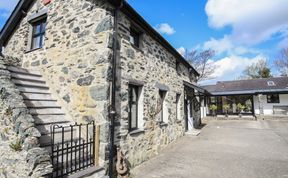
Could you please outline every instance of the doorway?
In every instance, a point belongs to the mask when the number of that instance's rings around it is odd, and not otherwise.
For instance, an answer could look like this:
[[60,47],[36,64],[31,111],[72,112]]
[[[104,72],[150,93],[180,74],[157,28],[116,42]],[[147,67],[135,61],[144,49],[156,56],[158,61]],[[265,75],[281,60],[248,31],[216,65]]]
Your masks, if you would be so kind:
[[184,104],[185,120],[185,131],[189,131],[194,129],[195,121],[194,104],[193,102],[194,90],[190,88],[186,88],[185,91],[185,99]]

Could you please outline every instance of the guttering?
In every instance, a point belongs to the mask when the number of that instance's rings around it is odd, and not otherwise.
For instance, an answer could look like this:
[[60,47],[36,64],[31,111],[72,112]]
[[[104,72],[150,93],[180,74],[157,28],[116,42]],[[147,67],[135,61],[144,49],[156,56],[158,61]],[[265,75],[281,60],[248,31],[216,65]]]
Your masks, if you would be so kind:
[[114,143],[115,120],[116,112],[116,92],[117,72],[117,64],[118,56],[117,49],[118,29],[118,24],[119,14],[120,10],[123,5],[123,0],[114,0],[114,2],[112,2],[115,7],[114,14],[114,19],[113,38],[113,49],[112,68],[112,86],[111,101],[110,114],[109,112],[110,118],[110,136],[109,155],[109,177],[112,178],[114,177],[114,156],[116,155]]
[[205,89],[193,84],[186,81],[183,81],[184,86],[186,86],[193,89],[197,90],[198,92],[203,94],[206,95],[212,95],[206,90]]
[[288,94],[288,89],[261,89],[263,90],[259,89],[261,90],[249,90],[235,91],[231,91],[215,92],[210,92],[213,96],[217,96],[234,95],[246,95],[251,94],[249,95],[264,94],[271,94],[275,93],[284,94]]

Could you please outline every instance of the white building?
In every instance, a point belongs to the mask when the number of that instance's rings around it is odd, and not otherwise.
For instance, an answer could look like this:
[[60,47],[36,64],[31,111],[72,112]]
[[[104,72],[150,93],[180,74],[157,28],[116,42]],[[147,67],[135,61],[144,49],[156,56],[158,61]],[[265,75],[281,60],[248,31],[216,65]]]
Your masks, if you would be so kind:
[[[231,115],[238,115],[241,111],[241,114],[246,115],[250,115],[257,116],[261,115],[268,116],[284,116],[288,115],[288,77],[276,77],[278,78],[258,79],[246,80],[224,81],[218,82],[214,85],[209,85],[203,86],[211,95],[207,98],[205,106],[202,112],[207,112],[201,115],[211,115],[213,112],[209,109],[211,105],[216,105],[217,107],[215,114],[222,115],[226,114]],[[242,104],[243,108],[244,109],[240,109]]]

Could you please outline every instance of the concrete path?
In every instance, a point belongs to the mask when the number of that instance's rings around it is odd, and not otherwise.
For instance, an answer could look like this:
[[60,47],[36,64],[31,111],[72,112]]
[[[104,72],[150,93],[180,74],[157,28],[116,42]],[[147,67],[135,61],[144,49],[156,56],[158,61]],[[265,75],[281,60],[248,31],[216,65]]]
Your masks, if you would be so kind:
[[186,136],[171,144],[156,157],[137,167],[132,172],[132,178],[288,178],[288,121],[208,121],[199,136]]

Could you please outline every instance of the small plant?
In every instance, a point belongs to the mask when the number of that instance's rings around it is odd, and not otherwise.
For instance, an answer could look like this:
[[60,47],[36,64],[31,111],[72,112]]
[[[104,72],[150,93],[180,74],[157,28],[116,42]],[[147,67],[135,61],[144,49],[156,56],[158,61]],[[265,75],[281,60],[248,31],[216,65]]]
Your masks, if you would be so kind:
[[229,104],[225,104],[224,103],[223,108],[225,112],[225,116],[228,117],[228,112],[230,108],[230,105]]
[[20,139],[17,139],[14,143],[10,143],[9,145],[12,150],[17,151],[21,151],[22,149],[22,143]]
[[238,103],[237,106],[236,106],[239,113],[239,116],[242,117],[242,113],[245,108],[245,105],[243,105],[240,103]]
[[4,133],[7,134],[9,133],[9,128],[7,127],[6,126],[3,130]]
[[249,101],[246,101],[246,106],[245,110],[249,112],[251,112],[252,108],[252,104],[251,100],[247,100]]
[[212,111],[214,118],[216,115],[215,111],[217,110],[217,106],[214,104],[213,104],[209,106],[209,109]]

